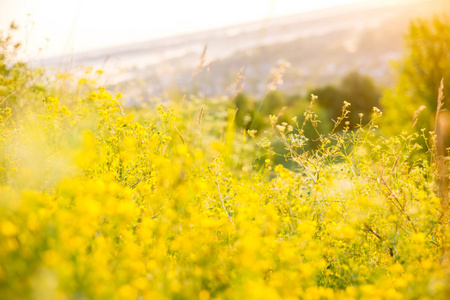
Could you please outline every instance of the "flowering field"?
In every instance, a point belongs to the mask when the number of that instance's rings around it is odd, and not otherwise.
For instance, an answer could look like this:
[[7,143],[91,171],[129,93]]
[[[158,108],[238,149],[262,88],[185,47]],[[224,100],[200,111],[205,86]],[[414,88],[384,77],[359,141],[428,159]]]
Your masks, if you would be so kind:
[[[304,114],[284,123],[278,121],[278,116],[266,116],[272,126],[265,132],[236,130],[233,120],[236,108],[217,102],[201,105],[185,102],[184,107],[128,108],[121,105],[121,95],[113,95],[86,79],[80,79],[74,91],[67,87],[64,75],[45,89],[28,89],[21,99],[9,106],[3,103],[0,112],[0,299],[422,299],[449,299],[448,217],[445,213],[445,200],[439,198],[435,149],[426,132],[421,135],[405,133],[391,138],[380,136],[376,122],[383,115],[376,107],[367,125],[344,123],[352,104],[344,103],[341,117],[337,121],[344,129],[309,137],[304,136],[305,125],[318,130],[318,121],[314,109],[315,95]],[[274,164],[275,158],[282,157],[289,165]],[[275,144],[282,145],[282,153],[276,150]],[[316,146],[307,148],[312,139]]]

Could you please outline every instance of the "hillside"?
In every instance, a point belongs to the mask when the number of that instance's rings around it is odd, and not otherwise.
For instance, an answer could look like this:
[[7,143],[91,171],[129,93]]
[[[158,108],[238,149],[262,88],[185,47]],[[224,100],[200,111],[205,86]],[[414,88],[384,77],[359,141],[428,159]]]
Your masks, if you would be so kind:
[[[445,0],[416,0],[414,1],[382,1],[348,5],[273,19],[171,37],[83,53],[68,57],[60,57],[43,61],[44,65],[52,67],[78,66],[92,66],[107,70],[115,78],[108,81],[112,84],[120,84],[120,91],[127,89],[132,98],[141,100],[151,97],[163,97],[166,91],[175,86],[183,92],[188,86],[192,87],[191,76],[201,59],[202,52],[206,46],[205,66],[211,62],[207,72],[203,72],[194,83],[196,91],[209,96],[223,94],[226,88],[235,81],[237,75],[242,68],[246,79],[245,90],[256,96],[264,95],[266,83],[260,79],[264,78],[269,82],[270,70],[276,66],[280,59],[288,61],[291,65],[284,78],[284,84],[280,89],[292,93],[303,92],[309,87],[334,82],[350,71],[355,70],[373,77],[379,85],[386,85],[391,83],[389,61],[400,56],[402,44],[402,37],[411,19],[420,16],[425,17],[449,7]],[[149,85],[141,84],[148,81]]]

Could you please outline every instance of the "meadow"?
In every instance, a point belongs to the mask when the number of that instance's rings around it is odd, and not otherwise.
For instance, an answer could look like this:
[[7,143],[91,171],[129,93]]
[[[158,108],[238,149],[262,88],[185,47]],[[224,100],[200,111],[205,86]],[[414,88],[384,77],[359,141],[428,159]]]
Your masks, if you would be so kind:
[[[2,55],[0,114],[0,299],[400,299],[448,299],[450,292],[449,240],[446,189],[446,162],[439,154],[435,131],[411,130],[392,136],[382,135],[383,110],[374,106],[367,122],[351,123],[348,117],[353,105],[343,101],[341,113],[330,130],[322,133],[316,108],[321,99],[313,94],[302,115],[282,119],[285,112],[264,116],[268,126],[261,130],[248,130],[235,126],[236,106],[228,99],[205,99],[190,97],[181,103],[153,106],[129,107],[122,104],[123,96],[96,84],[103,71],[88,69],[84,78],[74,78],[71,74],[47,75],[43,70],[32,70],[21,64],[8,64]],[[419,110],[409,118],[415,125],[420,117]]]

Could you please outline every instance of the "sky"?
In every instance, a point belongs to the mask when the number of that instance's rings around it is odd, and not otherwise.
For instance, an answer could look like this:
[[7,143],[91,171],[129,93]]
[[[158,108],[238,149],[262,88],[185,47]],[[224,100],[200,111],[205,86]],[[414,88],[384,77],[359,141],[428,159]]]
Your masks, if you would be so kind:
[[264,20],[274,17],[301,12],[305,12],[327,7],[359,2],[367,2],[368,0],[230,0],[223,1],[211,0],[77,0],[0,0],[0,30],[5,30],[13,20],[21,27],[20,31],[16,34],[16,38],[24,43],[23,51],[28,55],[36,55],[42,49],[41,56],[51,56],[89,50],[156,38],[251,21]]

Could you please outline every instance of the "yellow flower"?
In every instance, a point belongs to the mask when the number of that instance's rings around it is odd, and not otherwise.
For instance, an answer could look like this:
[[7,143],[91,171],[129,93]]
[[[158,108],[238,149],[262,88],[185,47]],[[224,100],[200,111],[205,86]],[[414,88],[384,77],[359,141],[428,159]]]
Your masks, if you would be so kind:
[[118,296],[122,299],[125,299],[136,298],[137,292],[137,291],[127,284],[128,285],[123,285],[122,288],[121,286],[117,292]]
[[315,191],[318,192],[322,193],[323,191],[323,189],[321,185],[317,184],[315,184],[314,187]]
[[253,138],[254,138],[256,133],[257,133],[257,130],[248,130],[247,132],[249,135],[250,136]]
[[107,92],[104,91],[100,93],[99,98],[102,99],[106,100],[110,100],[112,99],[111,95]]
[[91,92],[90,95],[90,99],[94,100],[98,99],[99,95],[99,94],[95,92]]
[[71,113],[65,105],[64,105],[60,107],[59,112],[64,115],[69,116],[71,115]]
[[278,119],[277,116],[273,115],[270,115],[269,117],[271,126],[274,126],[276,123]]
[[18,232],[19,231],[17,226],[13,223],[9,221],[3,221],[0,225],[0,232],[5,236],[15,236]]

